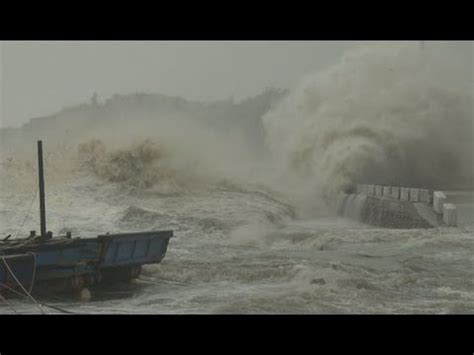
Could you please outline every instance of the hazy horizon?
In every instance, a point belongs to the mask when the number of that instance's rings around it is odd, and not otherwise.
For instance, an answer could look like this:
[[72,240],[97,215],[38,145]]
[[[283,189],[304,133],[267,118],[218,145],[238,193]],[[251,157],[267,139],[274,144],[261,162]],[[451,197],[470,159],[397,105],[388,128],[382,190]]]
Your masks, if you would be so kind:
[[34,117],[51,114],[64,107],[88,101],[96,91],[101,101],[115,94],[128,94],[138,92],[154,93],[183,97],[190,100],[207,101],[225,99],[232,97],[237,100],[258,94],[267,87],[288,88],[308,72],[320,69],[334,61],[341,53],[353,44],[348,42],[251,42],[195,41],[125,42],[119,41],[79,42],[2,42],[1,57],[1,107],[0,126],[19,126]]
[[[207,101],[233,98],[237,100],[256,95],[267,87],[290,88],[308,74],[323,69],[336,61],[342,53],[360,42],[346,41],[143,41],[1,41],[0,46],[0,127],[17,127],[36,117],[52,114],[63,108],[88,101],[96,91],[100,100],[104,100],[115,94],[129,94],[137,92],[155,93],[183,97],[190,100]],[[472,65],[473,42],[426,42],[429,50],[447,51],[459,59],[459,65]]]

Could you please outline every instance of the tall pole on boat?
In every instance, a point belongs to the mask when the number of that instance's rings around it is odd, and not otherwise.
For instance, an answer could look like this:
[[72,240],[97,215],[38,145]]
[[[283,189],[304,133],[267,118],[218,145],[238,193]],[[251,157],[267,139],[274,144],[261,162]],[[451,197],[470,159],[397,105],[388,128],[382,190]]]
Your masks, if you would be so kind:
[[40,140],[37,142],[38,146],[38,163],[39,185],[39,192],[40,212],[41,234],[42,238],[46,236],[46,217],[45,202],[44,181],[43,162],[43,158],[42,141]]

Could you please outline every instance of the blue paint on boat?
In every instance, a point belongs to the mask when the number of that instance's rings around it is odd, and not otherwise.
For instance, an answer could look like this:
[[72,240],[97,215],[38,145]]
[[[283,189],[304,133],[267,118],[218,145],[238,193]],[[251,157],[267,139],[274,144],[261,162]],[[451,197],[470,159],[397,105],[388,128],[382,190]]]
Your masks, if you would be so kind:
[[[0,255],[0,291],[6,292],[11,289],[21,292],[23,287],[30,292],[34,283],[35,273],[35,255],[31,253],[26,254],[10,255]],[[17,283],[20,282],[21,286]]]
[[59,237],[48,239],[38,238],[27,241],[14,240],[0,243],[0,250],[6,254],[34,253],[36,257],[36,278],[37,282],[71,278],[81,275],[97,276],[103,269],[114,269],[123,270],[127,266],[141,265],[161,262],[166,253],[169,240],[173,235],[173,231],[151,231],[147,232],[137,232],[101,235],[96,238],[77,238],[71,239],[64,237]]
[[102,235],[97,238],[102,245],[102,256],[98,267],[110,267],[130,265],[158,263],[162,260],[166,252],[169,240],[173,235],[173,231],[152,231],[148,232],[127,233],[108,235]]
[[46,244],[44,247],[38,246],[29,249],[37,254],[37,267],[62,267],[64,268],[72,266],[92,264],[96,262],[99,255],[100,249],[96,240],[81,239],[71,240],[72,243],[65,242],[64,244],[60,244],[56,246]]

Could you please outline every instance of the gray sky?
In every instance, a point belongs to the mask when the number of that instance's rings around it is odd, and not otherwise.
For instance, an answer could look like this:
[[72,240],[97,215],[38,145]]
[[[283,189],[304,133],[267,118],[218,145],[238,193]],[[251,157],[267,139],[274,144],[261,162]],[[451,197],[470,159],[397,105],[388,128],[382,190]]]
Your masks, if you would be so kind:
[[[99,95],[99,99],[105,99],[116,93],[144,92],[169,94],[197,100],[207,100],[233,97],[239,99],[259,93],[266,87],[273,86],[285,88],[289,87],[306,74],[327,66],[336,60],[342,52],[356,44],[352,42],[317,41],[313,42],[236,42],[213,41],[209,42],[136,42],[130,41],[92,42],[0,42],[0,126],[19,126],[33,117],[50,114],[64,107],[89,100],[95,90]],[[472,42],[460,46],[472,58]]]

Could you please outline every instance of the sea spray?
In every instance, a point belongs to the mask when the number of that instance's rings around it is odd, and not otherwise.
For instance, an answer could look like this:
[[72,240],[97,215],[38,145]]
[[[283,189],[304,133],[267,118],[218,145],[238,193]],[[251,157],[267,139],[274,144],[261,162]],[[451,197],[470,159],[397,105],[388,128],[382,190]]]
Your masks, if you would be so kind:
[[266,143],[273,153],[282,181],[307,181],[307,184],[295,183],[293,195],[302,196],[303,200],[323,198],[332,202],[339,191],[348,189],[356,182],[444,188],[448,186],[464,185],[473,179],[473,92],[465,90],[466,84],[455,80],[447,81],[445,77],[457,77],[451,74],[460,70],[447,62],[434,59],[424,54],[416,43],[391,43],[360,46],[346,53],[338,63],[305,79],[276,107],[264,115],[263,120],[266,132]]

